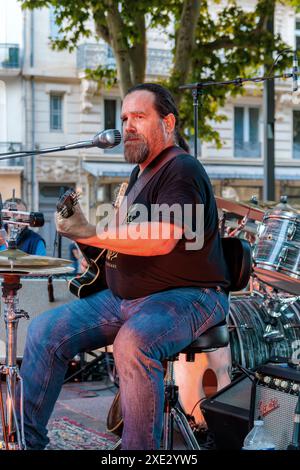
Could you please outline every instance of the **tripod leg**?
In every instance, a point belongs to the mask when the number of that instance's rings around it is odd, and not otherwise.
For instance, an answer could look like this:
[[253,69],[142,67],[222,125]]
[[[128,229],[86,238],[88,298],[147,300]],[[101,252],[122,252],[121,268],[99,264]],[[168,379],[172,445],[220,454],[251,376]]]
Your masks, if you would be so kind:
[[171,406],[169,402],[170,401],[166,401],[165,406],[164,416],[163,431],[163,449],[166,450],[172,450],[173,446],[173,417],[171,413]]
[[1,376],[0,379],[0,399],[1,417],[3,433],[3,437],[6,450],[10,449],[9,448],[8,443],[7,429],[5,416],[3,398],[2,389],[2,385]]

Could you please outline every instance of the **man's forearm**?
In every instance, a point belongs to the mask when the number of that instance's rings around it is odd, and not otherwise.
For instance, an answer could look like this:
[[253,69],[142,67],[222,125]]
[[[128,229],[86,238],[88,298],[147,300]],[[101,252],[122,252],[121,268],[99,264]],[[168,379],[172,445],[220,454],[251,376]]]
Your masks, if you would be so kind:
[[96,226],[89,225],[87,232],[88,238],[77,238],[76,241],[87,245],[108,249],[125,254],[139,256],[154,256],[167,254],[173,249],[181,236],[182,230],[167,223],[151,222],[143,222],[145,223],[123,225],[117,228],[113,227],[109,227],[107,231],[97,231]]

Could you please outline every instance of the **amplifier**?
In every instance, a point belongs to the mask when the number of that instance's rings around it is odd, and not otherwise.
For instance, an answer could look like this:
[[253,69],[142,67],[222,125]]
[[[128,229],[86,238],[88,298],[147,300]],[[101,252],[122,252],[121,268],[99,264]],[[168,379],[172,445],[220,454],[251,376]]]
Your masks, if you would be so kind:
[[[68,291],[68,280],[61,278],[53,278],[53,284],[54,302],[49,302],[48,291],[48,279],[44,277],[42,278],[32,278],[30,279],[25,277],[21,279],[22,288],[18,291],[19,303],[19,308],[25,310],[29,315],[30,319],[21,318],[18,323],[17,338],[17,358],[23,358],[23,354],[28,326],[33,319],[43,312],[76,299],[77,298]],[[6,344],[5,325],[3,315],[3,302],[1,299],[0,336],[0,358],[2,362],[5,357]]]
[[215,394],[201,402],[200,407],[209,430],[213,434],[215,445],[218,450],[226,450],[231,449],[238,450],[242,448],[243,442],[250,429],[250,408],[253,382],[244,374],[233,381],[227,386],[219,391]]
[[300,372],[285,364],[267,364],[257,368],[256,373],[256,383],[253,389],[251,402],[250,425],[252,426],[254,420],[260,417],[264,420],[265,427],[275,444],[277,450],[285,450],[292,439],[294,414],[300,390]]

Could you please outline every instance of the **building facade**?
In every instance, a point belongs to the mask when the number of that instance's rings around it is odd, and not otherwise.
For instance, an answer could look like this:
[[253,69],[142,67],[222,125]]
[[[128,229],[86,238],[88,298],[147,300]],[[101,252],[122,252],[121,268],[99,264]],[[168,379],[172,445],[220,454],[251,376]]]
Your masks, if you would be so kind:
[[[58,34],[53,11],[47,8],[22,12],[17,0],[0,0],[0,152],[40,149],[56,147],[83,140],[88,140],[101,130],[109,128],[120,128],[120,114],[121,102],[118,87],[108,90],[100,89],[95,81],[85,79],[84,70],[102,63],[114,66],[114,60],[110,48],[103,42],[83,42],[74,53],[52,51],[49,38]],[[111,150],[87,149],[49,153],[38,156],[0,162],[0,181],[2,198],[10,197],[13,189],[27,201],[31,209],[44,211],[46,223],[41,232],[46,241],[49,255],[53,252],[55,234],[53,215],[60,190],[71,186],[80,191],[83,209],[90,220],[95,221],[97,203],[111,201],[114,197],[117,186],[129,176],[132,166],[124,162],[122,145]],[[211,143],[202,143],[199,156],[212,180],[216,195],[246,200],[255,195],[262,200],[264,150],[263,146],[263,104],[262,89],[254,85],[248,85],[244,95],[235,99],[229,99],[222,111],[227,115],[228,121],[216,124],[224,146],[219,150]],[[292,85],[290,81],[277,81],[276,86],[276,113],[275,134],[276,172],[276,199],[282,194],[290,195],[290,202],[297,202],[300,196],[300,92],[291,93]],[[148,38],[147,80],[167,76],[172,63],[171,46],[167,38],[156,31],[149,31]],[[292,48],[300,46],[300,22],[292,9],[279,4],[275,16],[275,29]],[[248,8],[254,5],[252,1],[247,1]]]

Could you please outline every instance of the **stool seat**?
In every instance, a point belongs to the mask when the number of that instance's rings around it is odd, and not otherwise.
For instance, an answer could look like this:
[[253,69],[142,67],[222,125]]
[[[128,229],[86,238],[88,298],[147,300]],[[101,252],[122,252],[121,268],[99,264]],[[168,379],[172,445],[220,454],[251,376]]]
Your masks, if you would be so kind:
[[200,353],[206,350],[221,348],[227,346],[229,342],[229,334],[228,327],[226,321],[224,321],[209,329],[202,334],[192,343],[188,346],[179,352],[188,354],[193,353]]

